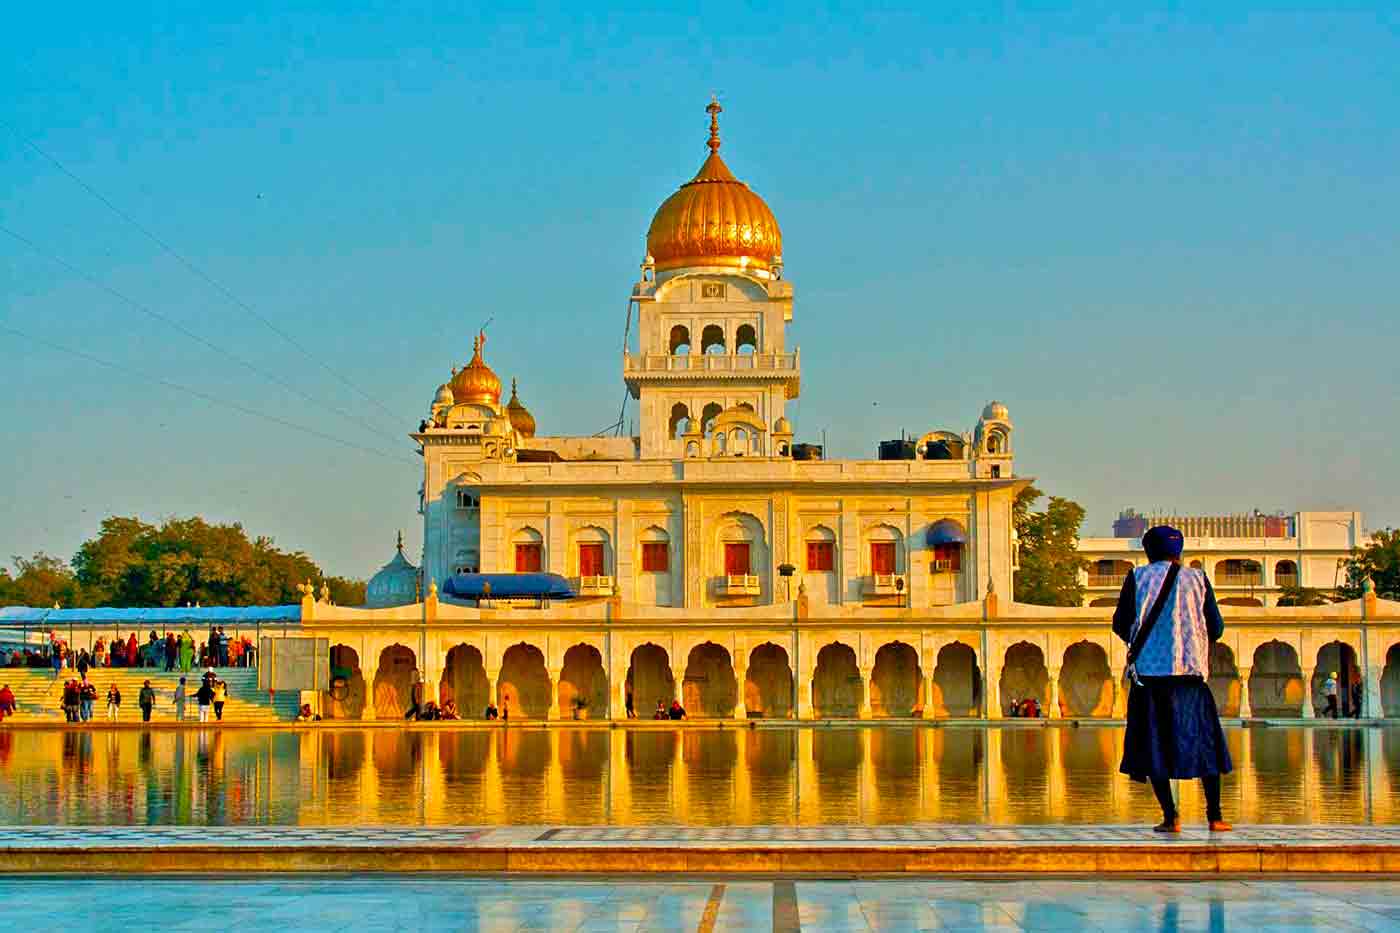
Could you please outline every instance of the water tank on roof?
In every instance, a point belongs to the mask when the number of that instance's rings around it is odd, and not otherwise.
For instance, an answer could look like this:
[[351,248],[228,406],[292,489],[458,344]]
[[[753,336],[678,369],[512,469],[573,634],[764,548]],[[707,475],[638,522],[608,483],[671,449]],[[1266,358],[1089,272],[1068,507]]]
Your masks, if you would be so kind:
[[879,442],[878,459],[882,461],[903,460],[915,460],[915,441],[908,439],[899,439]]

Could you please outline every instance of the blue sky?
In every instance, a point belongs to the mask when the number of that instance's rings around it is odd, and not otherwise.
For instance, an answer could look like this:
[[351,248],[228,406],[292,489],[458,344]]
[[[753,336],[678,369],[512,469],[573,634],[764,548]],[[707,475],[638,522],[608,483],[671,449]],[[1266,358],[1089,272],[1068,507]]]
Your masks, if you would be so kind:
[[[543,433],[593,433],[617,418],[624,308],[653,209],[701,163],[709,93],[721,94],[727,163],[771,204],[782,226],[806,376],[794,417],[800,440],[826,433],[834,454],[863,457],[901,430],[969,429],[988,398],[1005,400],[1017,425],[1018,470],[1089,508],[1088,533],[1103,533],[1121,506],[1218,511],[1356,507],[1373,527],[1400,524],[1397,352],[1400,342],[1400,13],[1391,5],[1259,10],[1240,4],[1175,4],[1168,10],[997,5],[956,13],[797,4],[541,8],[275,3],[211,12],[208,4],[30,4],[9,14],[0,51],[0,224],[220,349],[216,352],[0,233],[0,323],[358,445],[342,446],[1,333],[0,553],[71,553],[107,513],[236,519],[342,574],[367,574],[388,557],[398,527],[416,550],[418,465],[408,438],[438,384],[468,357],[475,327],[492,317],[486,356],[504,379],[515,375]],[[335,376],[183,267],[30,148],[30,139],[334,369]]]

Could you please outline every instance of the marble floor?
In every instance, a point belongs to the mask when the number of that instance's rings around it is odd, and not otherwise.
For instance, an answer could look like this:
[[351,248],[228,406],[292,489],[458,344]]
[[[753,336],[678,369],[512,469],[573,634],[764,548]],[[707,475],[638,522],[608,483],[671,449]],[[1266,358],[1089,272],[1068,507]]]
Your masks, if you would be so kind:
[[237,879],[130,876],[118,878],[0,878],[0,931],[30,931],[60,926],[88,930],[298,930],[664,931],[771,930],[1103,930],[1185,931],[1190,930],[1393,930],[1400,926],[1400,881],[1270,881],[764,880],[693,879],[657,881],[623,878],[587,882],[378,875],[322,877],[255,876]]

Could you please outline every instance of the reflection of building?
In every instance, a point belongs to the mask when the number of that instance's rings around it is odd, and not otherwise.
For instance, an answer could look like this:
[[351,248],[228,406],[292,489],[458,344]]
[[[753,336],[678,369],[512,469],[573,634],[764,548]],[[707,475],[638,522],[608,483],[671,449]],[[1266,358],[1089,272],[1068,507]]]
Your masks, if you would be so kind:
[[1181,529],[1186,536],[1184,562],[1206,570],[1222,604],[1236,606],[1276,606],[1289,588],[1304,587],[1330,591],[1346,579],[1340,565],[1354,547],[1362,546],[1368,541],[1359,512],[1301,512],[1291,515],[1187,516],[1160,514],[1149,515],[1128,511],[1114,523],[1114,538],[1082,538],[1079,552],[1091,563],[1085,574],[1088,605],[1113,606],[1127,570],[1146,562],[1139,538],[1151,525],[1170,524]]

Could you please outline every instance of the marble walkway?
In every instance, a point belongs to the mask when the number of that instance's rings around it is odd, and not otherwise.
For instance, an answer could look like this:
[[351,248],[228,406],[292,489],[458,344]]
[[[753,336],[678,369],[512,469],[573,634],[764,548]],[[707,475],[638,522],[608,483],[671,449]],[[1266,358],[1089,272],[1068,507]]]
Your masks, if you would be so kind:
[[1386,931],[1400,927],[1400,881],[1305,881],[799,880],[757,881],[739,878],[667,881],[604,879],[592,881],[481,879],[440,876],[379,876],[210,878],[0,878],[0,930],[28,933],[52,923],[83,930],[138,930],[339,931],[349,929],[435,931],[711,931],[992,930],[1096,931],[1275,930]]

